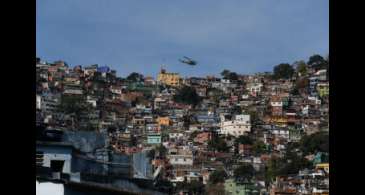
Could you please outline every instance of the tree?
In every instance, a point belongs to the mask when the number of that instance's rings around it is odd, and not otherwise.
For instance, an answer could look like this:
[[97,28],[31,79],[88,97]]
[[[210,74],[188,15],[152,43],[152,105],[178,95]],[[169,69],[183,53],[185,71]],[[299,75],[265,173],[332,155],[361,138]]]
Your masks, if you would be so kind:
[[221,76],[225,79],[227,79],[237,81],[238,79],[238,74],[236,72],[232,72],[228,70],[224,69],[226,70],[224,70],[221,72]]
[[312,164],[306,159],[302,156],[299,156],[297,152],[289,151],[288,151],[285,156],[282,160],[282,166],[278,173],[281,175],[295,174],[299,172],[299,170],[301,170],[305,168],[312,168]]
[[296,68],[296,70],[299,74],[300,73],[301,76],[306,76],[307,72],[308,72],[308,68],[306,63],[304,62],[306,61],[301,60],[296,62],[293,64]]
[[[183,118],[184,125],[183,125],[185,129],[188,129],[192,121],[191,118],[193,116],[189,115],[184,115]],[[193,133],[195,133],[194,131]]]
[[329,78],[329,56],[328,54],[326,58],[327,69],[326,76],[328,80]]
[[245,135],[240,135],[235,141],[235,143],[240,144],[249,144],[249,145],[253,144],[253,142],[251,138],[249,136]]
[[215,184],[224,182],[226,177],[227,177],[227,175],[224,170],[216,170],[210,174],[209,179],[210,183]]
[[259,155],[260,155],[266,152],[266,146],[261,140],[257,140],[253,145],[253,149],[252,147],[254,154]]
[[203,194],[204,190],[204,184],[202,182],[193,180],[193,181],[190,182],[188,186],[187,184],[187,189],[189,192],[190,193],[194,195],[201,194]]
[[195,131],[190,134],[190,139],[192,140],[200,133],[197,131]]
[[223,195],[227,194],[225,192],[224,184],[222,183],[219,183],[215,184],[209,184],[207,185],[206,194],[209,195]]
[[221,72],[221,76],[224,78],[227,78],[230,73],[230,71],[225,69]]
[[60,111],[65,113],[66,114],[74,114],[79,115],[83,112],[87,112],[91,110],[92,107],[85,101],[83,96],[73,96],[64,95],[61,99],[61,103],[58,108],[59,110]]
[[113,126],[109,126],[107,129],[108,134],[109,133],[113,133],[116,132],[117,128],[115,125],[111,125]]
[[258,115],[257,111],[253,110],[248,110],[247,113],[248,114],[250,115],[250,119],[252,124],[256,124],[254,123],[256,122],[260,119]]
[[151,150],[149,150],[147,154],[147,157],[150,159],[154,159],[155,155],[155,150],[153,149]]
[[224,93],[221,89],[215,88],[208,88],[207,91],[207,95],[211,98],[212,98],[213,101],[218,102],[219,102],[219,101],[222,97]]
[[130,74],[127,78],[127,80],[134,82],[140,82],[144,80],[144,76],[141,74],[134,72]]
[[289,64],[286,63],[282,63],[274,67],[274,76],[273,74],[274,79],[287,79],[291,78],[294,72],[294,68]]
[[223,152],[227,152],[229,151],[229,147],[223,138],[217,137],[219,136],[214,136],[208,143],[208,148],[215,151]]
[[227,78],[227,79],[235,81],[239,80],[238,79],[238,74],[234,72],[230,72]]
[[167,153],[167,149],[162,145],[160,145],[156,147],[156,151],[158,151],[160,157],[165,157]]
[[309,84],[309,82],[308,78],[305,77],[297,80],[293,89],[292,94],[297,95],[301,92],[305,92],[308,88]]
[[309,58],[309,59],[307,63],[308,65],[316,70],[323,69],[327,69],[328,67],[328,63],[321,55],[315,54],[313,55]]
[[236,105],[237,106],[234,106],[231,110],[231,114],[233,115],[237,115],[242,113],[242,108],[241,107]]
[[193,180],[189,183],[185,182],[187,181],[182,182],[178,182],[176,186],[176,190],[178,191],[182,190],[186,190],[190,193],[189,194],[195,195],[202,194],[204,193],[204,184],[202,182]]
[[309,154],[313,154],[317,152],[324,152],[328,153],[329,151],[329,136],[327,132],[320,132],[309,135],[304,135],[300,141],[301,149],[305,155]]
[[133,136],[131,136],[129,144],[130,147],[136,146],[137,144],[137,137]]
[[274,158],[269,159],[269,160],[266,167],[265,168],[265,172],[266,182],[269,183],[271,182],[273,178],[274,178],[278,175],[280,164],[280,162],[278,158],[272,157]]
[[174,101],[182,103],[190,104],[194,106],[195,106],[200,103],[201,99],[196,92],[197,91],[193,88],[188,86],[184,86],[183,88],[178,90],[177,94],[175,94],[173,98],[174,100]]
[[250,181],[253,177],[255,173],[255,171],[252,165],[250,164],[244,164],[240,166],[234,170],[234,176],[236,180],[244,180],[246,179]]
[[270,181],[277,176],[283,175],[294,174],[298,173],[300,169],[301,170],[307,168],[312,168],[312,164],[306,159],[304,157],[300,156],[295,152],[287,152],[284,157],[285,158],[271,158],[268,162],[268,164],[266,168],[266,181]]
[[291,93],[293,95],[299,95],[300,94],[298,89],[295,87],[291,90],[290,94]]

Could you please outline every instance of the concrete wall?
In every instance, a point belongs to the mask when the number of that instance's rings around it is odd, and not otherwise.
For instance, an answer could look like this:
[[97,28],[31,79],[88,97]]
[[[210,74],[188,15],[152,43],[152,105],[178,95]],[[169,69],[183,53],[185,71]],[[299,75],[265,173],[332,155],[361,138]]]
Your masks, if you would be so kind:
[[64,195],[64,188],[63,184],[58,184],[50,182],[45,182],[39,183],[41,182],[36,181],[36,195]]
[[137,178],[151,178],[152,176],[152,167],[150,163],[149,164],[149,159],[147,156],[147,152],[145,151],[142,152],[133,154],[133,169],[134,177]]
[[44,153],[43,158],[43,167],[51,167],[51,161],[54,160],[60,160],[64,161],[63,169],[62,172],[65,173],[70,173],[71,171],[71,166],[72,152],[71,148],[66,148],[54,146],[55,147],[49,146],[39,146],[38,148],[37,146],[37,151],[41,151]]
[[94,152],[95,150],[99,148],[103,148],[108,145],[108,141],[107,134],[105,133],[98,133],[86,131],[65,131],[63,137],[63,141],[66,142],[72,143],[74,147],[78,150],[88,153]]

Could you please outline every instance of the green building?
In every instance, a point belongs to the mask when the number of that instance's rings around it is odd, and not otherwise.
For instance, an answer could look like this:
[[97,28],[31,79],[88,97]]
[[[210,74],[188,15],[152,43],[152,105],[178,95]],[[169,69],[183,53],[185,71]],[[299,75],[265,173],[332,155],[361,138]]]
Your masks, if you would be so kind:
[[159,134],[149,134],[147,137],[147,143],[150,144],[160,144],[161,142],[161,135]]
[[285,107],[285,108],[289,106],[290,101],[289,97],[283,97],[282,100],[283,107]]
[[155,92],[159,90],[158,89],[157,86],[145,86],[144,84],[135,82],[134,83],[130,83],[127,88],[128,90],[141,92],[147,95],[151,95]]
[[312,162],[313,164],[314,165],[315,165],[323,163],[327,163],[329,162],[329,158],[328,153],[317,152]]
[[252,184],[254,183],[246,182],[242,183],[238,183],[233,179],[226,179],[224,185],[226,194],[233,195],[259,195],[260,193],[258,189]]

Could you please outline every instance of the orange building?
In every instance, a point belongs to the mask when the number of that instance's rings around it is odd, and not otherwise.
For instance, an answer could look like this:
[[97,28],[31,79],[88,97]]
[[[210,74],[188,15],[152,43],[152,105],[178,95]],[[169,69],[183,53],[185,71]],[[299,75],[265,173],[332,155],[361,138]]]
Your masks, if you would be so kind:
[[157,120],[158,125],[161,126],[170,126],[171,122],[170,118],[168,117],[158,117]]

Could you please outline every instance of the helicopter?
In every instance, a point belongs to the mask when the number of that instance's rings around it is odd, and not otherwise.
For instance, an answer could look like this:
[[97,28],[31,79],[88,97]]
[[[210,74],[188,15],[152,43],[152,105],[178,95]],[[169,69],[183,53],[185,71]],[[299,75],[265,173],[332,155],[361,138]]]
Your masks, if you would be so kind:
[[198,63],[194,60],[192,60],[192,59],[185,56],[184,55],[184,59],[179,59],[180,62],[183,63],[193,66],[194,66]]

